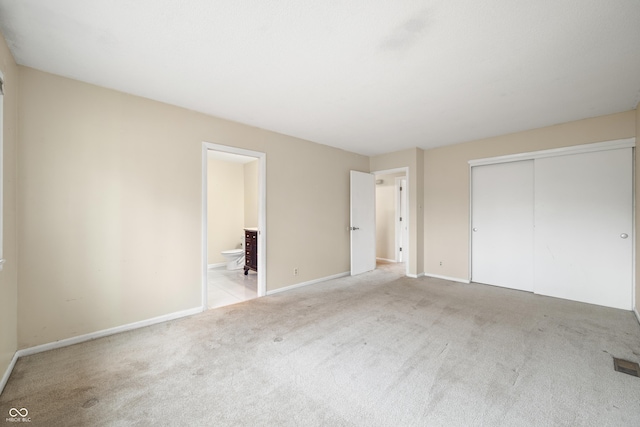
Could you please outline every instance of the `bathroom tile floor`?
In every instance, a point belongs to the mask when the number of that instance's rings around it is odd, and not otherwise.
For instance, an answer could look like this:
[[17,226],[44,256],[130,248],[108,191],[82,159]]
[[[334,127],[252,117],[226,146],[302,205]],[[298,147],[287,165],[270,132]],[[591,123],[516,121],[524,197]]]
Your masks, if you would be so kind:
[[227,270],[224,266],[208,270],[208,308],[211,309],[238,303],[257,297],[257,274],[249,270],[249,274],[245,277],[243,269],[235,270]]

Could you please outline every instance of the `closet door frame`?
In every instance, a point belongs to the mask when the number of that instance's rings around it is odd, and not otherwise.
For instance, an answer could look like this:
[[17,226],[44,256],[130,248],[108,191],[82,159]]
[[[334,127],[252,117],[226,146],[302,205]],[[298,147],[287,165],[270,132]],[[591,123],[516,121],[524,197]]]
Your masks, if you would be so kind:
[[[473,184],[473,176],[471,168],[478,166],[488,165],[526,160],[533,160],[547,157],[594,152],[627,148],[634,148],[636,144],[636,138],[627,138],[602,142],[578,145],[538,151],[522,153],[479,159],[469,160],[469,223],[468,227],[469,237],[468,254],[469,264],[469,282],[472,278],[472,244],[473,196],[472,192]],[[635,252],[636,233],[635,226],[635,163],[634,161],[633,178],[633,197],[632,204],[633,208],[632,217],[632,249],[633,268],[632,277],[632,304],[635,310],[636,287],[635,272],[636,271]]]

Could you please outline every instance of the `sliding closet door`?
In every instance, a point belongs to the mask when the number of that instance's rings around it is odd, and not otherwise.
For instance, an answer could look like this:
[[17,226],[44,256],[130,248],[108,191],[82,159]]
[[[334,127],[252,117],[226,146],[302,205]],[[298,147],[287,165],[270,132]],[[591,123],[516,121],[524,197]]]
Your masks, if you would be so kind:
[[629,310],[632,306],[632,186],[632,148],[536,159],[535,172],[535,293]]
[[533,214],[534,210],[533,191],[533,161],[529,160],[472,167],[472,281],[481,283],[529,291],[533,291]]

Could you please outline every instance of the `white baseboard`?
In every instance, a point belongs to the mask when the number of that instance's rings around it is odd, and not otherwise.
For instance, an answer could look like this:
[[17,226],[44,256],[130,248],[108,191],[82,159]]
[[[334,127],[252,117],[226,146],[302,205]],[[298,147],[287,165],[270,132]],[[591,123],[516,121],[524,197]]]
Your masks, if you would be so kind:
[[200,313],[203,311],[202,306],[152,318],[103,330],[90,333],[53,342],[19,350],[16,353],[17,357],[27,356],[50,350],[64,347],[100,338],[111,335],[144,327],[159,323],[168,321]]
[[638,311],[637,307],[633,309],[634,315],[635,313],[636,318],[640,324],[640,313]]
[[207,267],[208,269],[212,269],[220,267],[226,266],[227,263],[224,262],[220,263],[208,264]]
[[427,277],[435,278],[440,279],[451,281],[468,284],[470,283],[470,280],[466,279],[462,279],[454,277],[444,276],[432,274],[425,274],[427,273],[423,274]]
[[10,363],[5,372],[0,380],[0,395],[1,395],[14,367],[19,356],[18,355],[16,351]]
[[326,281],[343,277],[350,275],[350,272],[341,273],[321,278],[284,287],[273,290],[267,291],[266,295],[270,295],[291,290],[294,289],[310,285]]
[[419,278],[425,276],[425,274],[423,271],[422,273],[414,274],[407,273],[406,276],[412,278]]
[[378,258],[377,256],[376,260],[379,261],[383,261],[392,263],[396,263],[398,262],[394,259]]

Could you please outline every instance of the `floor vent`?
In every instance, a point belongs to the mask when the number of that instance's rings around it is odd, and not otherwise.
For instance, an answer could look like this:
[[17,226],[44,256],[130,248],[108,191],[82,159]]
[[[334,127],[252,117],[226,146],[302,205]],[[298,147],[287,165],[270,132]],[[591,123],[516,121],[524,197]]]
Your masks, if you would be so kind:
[[614,358],[614,368],[616,371],[631,375],[633,376],[640,377],[640,367],[637,363],[621,359]]

